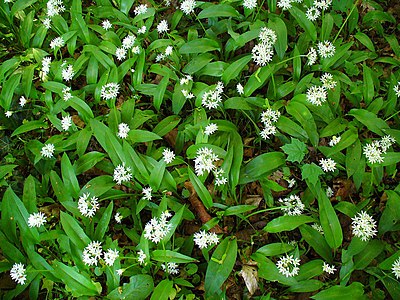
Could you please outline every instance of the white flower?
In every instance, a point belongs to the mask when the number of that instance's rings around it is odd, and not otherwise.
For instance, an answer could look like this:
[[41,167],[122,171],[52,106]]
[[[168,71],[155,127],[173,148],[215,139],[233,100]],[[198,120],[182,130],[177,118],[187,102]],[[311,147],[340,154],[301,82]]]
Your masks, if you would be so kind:
[[167,220],[171,215],[168,211],[164,211],[159,218],[153,217],[145,226],[144,233],[144,237],[149,240],[153,241],[155,243],[159,243],[169,232],[172,226]]
[[95,241],[93,241],[86,246],[83,251],[82,258],[83,262],[87,265],[92,266],[96,265],[103,254],[103,251],[101,246],[101,242]]
[[257,0],[244,0],[243,2],[243,6],[246,8],[251,10],[257,7]]
[[271,46],[277,41],[277,36],[274,30],[271,29],[266,27],[261,27],[259,35],[259,39],[264,43]]
[[180,8],[186,15],[191,15],[189,14],[193,13],[196,6],[196,1],[192,0],[185,0],[181,3]]
[[279,111],[271,109],[267,109],[267,110],[262,112],[261,115],[261,122],[265,123],[263,124],[273,123],[277,122],[281,114]]
[[133,52],[131,53],[138,54],[140,53],[140,47],[138,46],[133,46],[135,47],[132,47],[131,51]]
[[165,148],[162,153],[163,157],[163,159],[167,165],[168,164],[170,163],[175,159],[175,155],[173,151],[168,148]]
[[218,130],[218,126],[214,123],[211,123],[205,127],[205,131],[203,132],[207,135],[210,135],[214,133]]
[[393,89],[396,94],[397,97],[400,97],[400,80],[394,87]]
[[208,108],[208,109],[217,108],[220,102],[222,102],[222,99],[221,94],[223,93],[223,89],[224,87],[222,82],[218,82],[216,88],[207,92],[204,93],[202,97],[202,105]]
[[316,223],[315,223],[311,225],[312,228],[316,230],[322,235],[324,235],[324,232],[322,226]]
[[71,89],[70,87],[67,87],[62,90],[63,98],[64,101],[67,101],[72,98]]
[[315,49],[316,48],[311,47],[307,55],[308,60],[307,65],[310,66],[315,64],[317,59],[317,53]]
[[44,157],[50,158],[53,157],[53,154],[55,150],[55,148],[54,144],[47,144],[43,146],[41,150],[41,155]]
[[142,189],[142,194],[144,195],[143,198],[149,201],[152,199],[152,189],[151,187],[147,187]]
[[82,215],[86,217],[93,217],[99,208],[98,198],[94,196],[92,196],[89,200],[90,194],[91,193],[84,193],[83,195],[79,197],[78,202],[78,208]]
[[122,47],[118,47],[118,49],[117,47],[115,53],[117,60],[121,61],[126,58],[127,51],[126,49]]
[[334,146],[338,144],[340,142],[341,138],[340,136],[332,136],[332,138],[329,142],[329,146],[333,147]]
[[27,99],[23,96],[21,96],[19,100],[19,105],[22,107],[24,107],[27,101]]
[[215,185],[218,186],[225,185],[228,181],[226,177],[222,175],[224,175],[224,170],[221,168],[217,169],[214,169],[213,172],[215,179]]
[[296,183],[296,181],[293,177],[292,179],[287,180],[288,184],[288,188],[292,188]]
[[332,4],[332,0],[314,0],[314,5],[318,8],[324,10],[328,9],[331,4]]
[[290,0],[280,0],[277,4],[278,7],[282,8],[282,10],[287,10],[291,8],[292,6],[292,1]]
[[136,40],[136,37],[133,35],[129,35],[125,37],[122,42],[122,47],[127,50],[132,48]]
[[62,69],[62,76],[65,81],[69,81],[72,80],[73,77],[75,73],[73,69],[73,66],[72,65],[68,65],[67,67]]
[[287,255],[282,257],[281,257],[279,261],[276,263],[277,269],[278,267],[279,272],[287,277],[291,277],[297,275],[299,271],[300,259],[292,257],[294,256],[292,255]]
[[307,100],[310,102],[314,105],[321,106],[323,102],[325,102],[327,98],[327,92],[324,86],[312,86],[307,90],[306,97],[307,95]]
[[143,34],[146,33],[147,29],[146,26],[141,26],[143,27],[139,28],[137,33],[139,34]]
[[45,214],[41,212],[36,212],[38,213],[33,213],[29,215],[28,222],[28,226],[31,227],[39,227],[45,224],[46,222],[46,218]]
[[161,53],[157,55],[155,59],[156,62],[158,62],[162,61],[165,57],[164,53]]
[[322,158],[319,162],[324,172],[329,172],[329,171],[333,172],[336,168],[336,162],[330,158],[326,159]]
[[193,93],[189,93],[187,90],[183,89],[182,91],[181,89],[182,94],[184,95],[186,99],[191,99],[195,97]]
[[63,4],[62,0],[49,0],[47,3],[47,16],[52,17],[58,15],[66,10]]
[[119,276],[123,276],[122,275],[125,270],[126,269],[120,269],[116,270],[116,272]]
[[323,271],[328,273],[329,274],[335,274],[333,273],[337,270],[336,269],[334,265],[331,266],[325,262],[323,264]]
[[178,264],[173,262],[168,262],[165,264],[166,263],[161,264],[162,269],[169,274],[170,274],[174,275],[179,274]]
[[208,232],[208,233],[203,230],[200,231],[195,233],[194,234],[194,243],[201,249],[217,244],[219,241],[219,239],[215,232]]
[[6,111],[5,114],[6,117],[9,118],[12,116],[13,112],[14,111]]
[[111,99],[116,98],[119,92],[119,84],[115,83],[109,83],[101,87],[101,97],[106,100],[110,100]]
[[157,30],[159,34],[166,32],[169,30],[167,21],[166,20],[162,20],[157,26]]
[[50,29],[51,27],[51,19],[49,18],[45,18],[42,22],[44,26],[46,29]]
[[119,224],[122,222],[122,217],[120,213],[118,212],[117,212],[114,217],[115,221]]
[[132,178],[131,168],[130,167],[126,167],[125,169],[125,163],[121,164],[123,165],[119,165],[114,169],[113,180],[119,185],[123,184],[121,183],[124,182],[129,182]]
[[195,172],[197,176],[201,176],[202,175],[206,172],[210,172],[216,170],[216,166],[213,163],[219,160],[218,155],[214,154],[213,150],[205,147],[197,150],[196,154],[197,154],[194,161],[195,163]]
[[44,57],[42,60],[42,72],[46,75],[48,74],[50,70],[51,58],[52,57]]
[[304,210],[305,206],[302,202],[299,196],[295,195],[290,195],[290,196],[283,199],[279,199],[278,202],[279,202],[283,205],[281,208],[285,215],[293,216],[296,215],[301,215]]
[[326,195],[329,199],[330,198],[334,195],[334,192],[331,187],[328,186],[326,190]]
[[69,129],[72,125],[72,117],[69,115],[67,115],[63,117],[61,121],[61,125],[64,131],[68,131]]
[[252,57],[256,64],[260,66],[264,66],[269,62],[272,60],[273,52],[273,48],[268,44],[264,43],[260,43],[260,44],[255,45],[252,50]]
[[135,15],[145,14],[147,12],[147,8],[148,9],[146,4],[142,4],[140,5],[136,7],[135,7],[134,11]]
[[321,14],[320,10],[314,6],[313,6],[309,8],[308,9],[306,13],[306,17],[311,21],[316,21]]
[[270,137],[270,135],[275,135],[276,133],[276,127],[270,123],[266,123],[264,129],[260,132],[260,136],[264,139],[269,139]]
[[104,261],[108,266],[112,266],[117,258],[119,257],[119,251],[115,249],[114,250],[110,249],[108,249],[107,252],[104,253]]
[[103,25],[100,25],[104,28],[103,29],[107,31],[108,30],[112,28],[112,26],[111,22],[107,19],[105,19],[101,24]]
[[165,50],[165,56],[167,56],[171,55],[173,51],[173,47],[171,46],[167,46]]
[[377,232],[376,227],[376,221],[369,215],[364,211],[359,212],[353,219],[352,217],[352,224],[353,234],[358,237],[363,241],[367,241],[371,238],[376,235]]
[[25,284],[26,278],[26,271],[25,266],[21,263],[14,263],[14,264],[11,270],[10,271],[10,275],[13,280],[22,285]]
[[56,37],[58,38],[54,38],[50,43],[50,47],[51,49],[55,49],[57,47],[63,47],[65,43],[64,39],[61,37]]
[[119,130],[117,135],[119,135],[117,136],[123,139],[127,138],[128,134],[130,130],[129,126],[127,125],[129,124],[124,123],[120,123],[118,126],[118,130]]
[[400,258],[399,258],[393,262],[392,267],[392,271],[396,278],[397,279],[399,279],[400,277]]
[[390,147],[395,143],[395,139],[389,135],[387,135],[383,137],[379,143],[379,144],[381,148],[383,153],[387,153],[386,152],[389,148]]
[[243,95],[244,93],[244,88],[243,87],[239,82],[236,87],[237,91],[239,95]]
[[147,257],[147,256],[144,251],[140,249],[137,254],[138,254],[138,258],[137,259],[140,265],[142,265],[145,261]]
[[337,82],[333,80],[333,75],[329,73],[324,73],[320,78],[320,80],[325,88],[328,89],[333,89],[337,84]]
[[180,81],[180,85],[184,85],[189,84],[190,81],[193,81],[193,79],[191,75],[185,75],[185,77],[181,78]]
[[319,42],[317,46],[318,50],[317,50],[319,55],[324,58],[332,57],[335,53],[335,46],[329,41],[325,41],[323,42]]
[[368,144],[366,144],[363,148],[363,152],[370,164],[378,163],[382,163],[384,160],[384,158],[382,156],[382,152],[380,148],[380,144],[379,141],[373,141],[372,143]]

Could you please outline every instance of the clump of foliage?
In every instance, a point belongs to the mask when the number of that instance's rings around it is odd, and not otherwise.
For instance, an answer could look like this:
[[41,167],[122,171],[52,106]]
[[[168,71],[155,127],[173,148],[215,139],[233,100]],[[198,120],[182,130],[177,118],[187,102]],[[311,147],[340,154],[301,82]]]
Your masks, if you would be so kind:
[[145,1],[123,0],[5,0],[0,2],[0,68],[1,204],[0,239],[1,299],[44,299],[214,299],[280,299],[300,295],[316,299],[400,299],[400,251],[398,242],[400,225],[399,142],[400,55],[398,18],[400,13],[394,1],[344,0]]

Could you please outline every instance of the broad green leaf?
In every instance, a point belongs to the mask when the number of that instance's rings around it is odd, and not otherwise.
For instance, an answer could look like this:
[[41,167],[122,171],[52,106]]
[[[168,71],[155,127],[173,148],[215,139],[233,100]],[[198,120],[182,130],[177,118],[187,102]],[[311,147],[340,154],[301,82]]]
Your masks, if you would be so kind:
[[372,76],[372,71],[369,67],[364,64],[363,67],[363,82],[364,84],[363,89],[364,101],[367,103],[365,104],[370,104],[374,96],[374,82]]
[[376,114],[373,113],[363,109],[353,109],[347,114],[353,116],[360,122],[373,132],[381,136],[385,134],[382,130],[389,129],[389,127],[385,121],[380,118],[378,118]]
[[116,288],[107,295],[107,299],[113,300],[134,299],[141,300],[145,300],[150,295],[154,288],[154,283],[152,277],[149,275],[143,274],[139,274],[130,277],[130,283],[125,283],[120,287]]
[[367,47],[369,51],[375,52],[374,44],[373,43],[369,37],[364,33],[361,32],[357,32],[354,36],[363,46]]
[[92,152],[87,153],[80,157],[73,165],[75,174],[79,175],[87,171],[97,164],[98,162],[102,161],[105,156],[105,154],[96,151],[92,151]]
[[294,138],[291,138],[291,142],[290,144],[286,144],[280,148],[288,155],[287,160],[291,162],[297,162],[301,163],[304,157],[308,152],[306,144]]
[[179,49],[179,53],[182,54],[189,54],[202,53],[216,50],[220,51],[220,47],[218,43],[214,40],[206,38],[200,38],[202,39],[198,39],[190,41],[186,43]]
[[297,7],[296,6],[292,6],[289,10],[290,14],[295,18],[298,23],[305,31],[314,43],[317,39],[317,31],[315,27],[313,22],[312,22],[307,18],[305,13]]
[[79,249],[83,250],[91,241],[87,235],[85,233],[74,217],[66,213],[62,212],[60,212],[60,218],[61,224],[65,232],[70,239],[76,246]]
[[101,216],[101,217],[96,227],[94,235],[94,240],[98,241],[102,241],[107,230],[112,216],[113,210],[113,202],[111,201],[108,206],[104,211]]
[[37,0],[17,0],[12,6],[11,11],[11,15],[13,16],[18,12],[19,12],[37,2]]
[[368,267],[368,266],[372,261],[375,258],[384,250],[385,245],[382,241],[376,240],[371,240],[365,249],[354,257],[354,268],[358,270],[363,270]]
[[71,163],[66,153],[64,153],[61,160],[61,169],[62,177],[64,185],[67,190],[73,197],[77,197],[78,194],[80,190],[79,184],[75,173]]
[[297,283],[296,277],[287,277],[279,272],[279,271],[275,263],[271,261],[271,260],[260,253],[256,252],[250,257],[254,260],[257,261],[258,269],[258,276],[268,281],[277,282],[281,283],[287,286],[291,286]]
[[287,215],[279,217],[278,217],[269,222],[264,228],[264,230],[270,233],[276,233],[284,231],[290,231],[300,226],[301,225],[306,223],[315,222],[315,221],[312,217],[303,215],[297,216],[292,216]]
[[387,193],[388,199],[380,219],[379,222],[378,228],[379,234],[383,235],[385,233],[392,230],[400,221],[400,197],[398,193],[394,191],[388,190],[385,191],[386,195]]
[[302,173],[302,180],[309,180],[314,186],[318,181],[318,179],[320,175],[324,174],[323,170],[318,166],[316,164],[312,163],[313,164],[305,164],[301,167]]
[[48,124],[43,121],[39,121],[30,121],[24,124],[23,124],[16,129],[14,131],[11,135],[11,137],[27,132],[37,129],[41,128],[46,129],[48,128]]
[[261,178],[276,169],[285,164],[285,154],[278,152],[272,152],[268,153],[265,153],[256,157],[246,165],[242,169],[240,175],[239,184],[244,184],[255,181]]
[[295,247],[291,245],[286,243],[270,243],[272,244],[268,244],[258,249],[256,252],[263,254],[261,255],[270,256],[275,256],[280,254],[287,253],[293,250],[294,248]]
[[153,170],[151,171],[149,183],[150,187],[155,191],[157,191],[159,189],[162,182],[163,177],[166,170],[166,164],[164,160],[162,158],[161,160],[157,162],[154,166]]
[[12,173],[13,169],[19,165],[13,165],[9,164],[11,165],[6,165],[0,166],[0,179],[3,179],[7,174]]
[[312,299],[317,300],[338,300],[347,299],[358,300],[365,299],[363,288],[362,284],[358,282],[354,282],[348,286],[343,286],[337,285],[324,290],[313,296],[311,296]]
[[218,4],[216,5],[211,5],[208,7],[202,10],[198,15],[198,19],[217,17],[239,17],[240,15],[231,5],[225,4]]
[[311,280],[301,281],[299,282],[290,286],[288,290],[291,292],[298,293],[304,293],[316,291],[320,289],[323,285],[323,284],[321,281],[313,279],[309,279]]
[[193,172],[189,167],[188,170],[189,178],[197,194],[203,203],[206,208],[208,209],[213,206],[213,201],[212,197],[210,193],[204,185],[199,179]]
[[253,205],[239,205],[235,206],[232,206],[227,208],[224,212],[224,216],[237,215],[250,211],[257,208],[257,206]]
[[184,263],[188,263],[198,261],[195,259],[180,253],[174,251],[168,250],[154,250],[151,254],[151,258],[157,261],[162,262],[167,262]]
[[330,248],[322,234],[310,226],[304,224],[300,226],[300,230],[302,237],[318,254],[328,262],[332,261],[332,253]]
[[161,139],[161,137],[155,133],[149,131],[143,130],[133,129],[135,130],[130,130],[128,134],[128,140],[129,140],[133,143],[142,143],[149,142],[155,140]]
[[167,280],[169,279],[164,279],[156,286],[150,300],[168,300],[169,298],[170,293],[174,290],[173,287],[173,281]]
[[240,73],[249,62],[252,58],[250,54],[246,56],[242,57],[235,61],[230,64],[225,70],[222,75],[222,79],[225,84],[227,84],[233,79],[239,76]]
[[275,14],[271,14],[269,19],[268,22],[268,28],[269,28],[275,31],[277,35],[277,40],[275,44],[274,43],[274,47],[278,56],[280,60],[282,60],[285,54],[287,47],[287,29],[284,21],[279,17]]
[[153,129],[153,133],[159,136],[160,137],[165,135],[174,129],[179,123],[181,119],[177,116],[173,115],[167,117],[157,124],[155,128]]

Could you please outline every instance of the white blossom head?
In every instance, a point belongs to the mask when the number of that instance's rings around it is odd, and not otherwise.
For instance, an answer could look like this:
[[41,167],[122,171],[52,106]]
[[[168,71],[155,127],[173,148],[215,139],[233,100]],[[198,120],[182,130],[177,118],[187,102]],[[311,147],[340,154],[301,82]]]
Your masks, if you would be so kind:
[[368,214],[364,211],[359,212],[353,219],[352,217],[352,226],[353,234],[358,237],[363,241],[367,241],[376,235],[377,232],[376,227],[376,221]]
[[300,259],[292,257],[294,256],[292,255],[286,255],[282,257],[281,257],[276,264],[277,267],[279,272],[280,273],[287,277],[292,277],[297,275],[300,269],[299,267],[300,263]]

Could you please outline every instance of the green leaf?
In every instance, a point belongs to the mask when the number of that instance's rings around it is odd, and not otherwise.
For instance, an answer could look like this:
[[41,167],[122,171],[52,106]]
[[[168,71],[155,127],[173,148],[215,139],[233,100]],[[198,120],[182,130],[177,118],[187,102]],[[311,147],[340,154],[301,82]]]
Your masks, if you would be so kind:
[[197,260],[193,258],[177,252],[169,250],[154,250],[151,254],[151,258],[157,261],[162,262],[166,262],[185,263],[193,262],[197,261]]
[[266,245],[258,249],[256,252],[263,254],[261,255],[270,256],[275,256],[280,254],[287,253],[293,250],[294,248],[295,247],[291,245],[286,243],[272,243],[267,245]]
[[79,249],[84,249],[91,241],[87,235],[85,233],[78,223],[75,218],[68,214],[61,211],[60,214],[60,218],[61,224],[66,234],[76,246]]
[[228,237],[221,242],[215,250],[210,261],[209,261],[206,273],[204,286],[206,294],[206,298],[214,295],[218,295],[222,294],[221,287],[225,281],[231,273],[234,265],[236,261],[237,251],[237,243],[236,238]]
[[363,67],[363,82],[364,84],[363,89],[364,101],[367,103],[365,104],[370,104],[374,96],[374,82],[372,76],[372,71],[369,67],[364,64]]
[[288,290],[295,293],[304,293],[316,291],[320,289],[323,285],[322,281],[310,279],[312,280],[301,281],[297,283],[290,286]]
[[258,273],[259,277],[260,277],[267,280],[268,281],[275,282],[277,281],[287,286],[291,286],[297,283],[297,280],[293,277],[287,277],[279,272],[277,267],[275,263],[273,262],[268,258],[261,254],[257,252],[250,257],[254,260],[257,261],[258,265]]
[[136,129],[134,130],[130,130],[128,134],[128,140],[129,140],[133,143],[142,143],[149,142],[155,140],[161,139],[161,137],[155,133],[144,130],[140,130]]
[[220,47],[218,43],[214,40],[206,38],[202,38],[194,40],[193,40],[186,43],[179,49],[179,53],[182,54],[188,54],[203,53],[216,50],[220,51]]
[[306,164],[301,167],[302,171],[302,180],[308,180],[314,185],[316,184],[320,175],[324,174],[323,170],[318,166],[316,164],[312,163],[313,164]]
[[36,2],[38,1],[36,0],[17,0],[13,5],[11,9],[11,15],[14,16],[17,12],[21,11],[26,8],[30,6]]
[[234,9],[231,5],[225,4],[218,4],[216,5],[211,5],[208,7],[202,10],[198,15],[198,19],[217,17],[238,17],[240,16],[239,12]]
[[369,37],[364,33],[361,32],[357,32],[354,36],[361,44],[370,50],[370,51],[375,52],[374,44],[373,43]]
[[315,221],[312,217],[303,215],[297,216],[292,216],[286,215],[274,219],[267,224],[264,228],[264,230],[270,233],[276,233],[284,231],[290,231],[298,227],[303,224],[312,222],[316,222]]
[[351,109],[348,115],[354,116],[356,119],[364,125],[371,131],[381,136],[382,136],[386,134],[382,130],[389,129],[389,127],[385,121],[380,118],[378,118],[376,114],[373,113],[363,109]]
[[363,286],[361,283],[357,282],[353,282],[351,285],[347,286],[343,286],[337,285],[324,290],[313,296],[311,296],[312,299],[317,300],[338,300],[347,299],[358,300],[365,299],[364,295]]
[[226,86],[232,79],[233,79],[239,76],[240,73],[252,58],[251,54],[246,56],[242,57],[235,61],[230,64],[225,70],[222,75],[222,80]]
[[79,158],[73,165],[75,172],[76,175],[79,175],[87,171],[97,164],[98,162],[102,161],[105,156],[105,154],[96,151],[92,151],[92,152],[87,153]]
[[67,190],[73,197],[77,197],[78,194],[80,190],[79,184],[75,173],[71,163],[66,153],[64,153],[61,160],[61,169],[62,177],[64,185]]
[[290,144],[286,144],[280,148],[288,155],[287,160],[291,162],[296,162],[296,161],[300,163],[308,152],[306,144],[294,138],[291,138],[291,142]]
[[270,14],[270,18],[268,21],[268,28],[269,28],[275,31],[277,35],[277,40],[275,44],[274,43],[274,47],[278,56],[280,60],[282,60],[285,54],[287,47],[287,28],[285,23],[278,15],[274,14]]
[[44,122],[39,120],[40,121],[30,121],[24,124],[23,124],[16,129],[14,131],[11,135],[11,137],[24,133],[30,131],[41,128],[47,129],[48,128],[48,124]]
[[290,14],[295,18],[298,23],[305,31],[309,36],[314,43],[317,39],[317,32],[315,27],[313,23],[307,18],[305,13],[301,10],[295,6],[292,6],[289,10]]
[[256,157],[250,162],[242,168],[240,175],[239,184],[245,184],[259,179],[283,165],[285,164],[284,154],[280,152],[271,152],[269,153],[265,153]]
[[302,237],[319,255],[327,261],[332,261],[332,253],[330,248],[322,234],[310,226],[304,224],[300,226],[300,230]]
[[371,262],[375,258],[384,250],[385,245],[386,244],[381,241],[377,240],[371,240],[363,251],[358,254],[354,256],[354,268],[357,270],[363,270],[368,267]]
[[197,194],[207,209],[211,208],[213,204],[213,200],[210,194],[210,193],[204,185],[199,179],[193,172],[189,167],[188,170],[189,178]]
[[383,235],[385,233],[392,230],[395,226],[399,224],[400,220],[400,198],[399,194],[394,191],[386,190],[385,192],[388,198],[386,204],[379,222],[378,228],[379,234]]
[[177,116],[173,115],[167,117],[157,124],[155,128],[153,129],[153,133],[159,136],[160,137],[165,135],[174,129],[179,123],[181,119]]
[[167,280],[169,279],[164,279],[156,286],[150,300],[168,300],[169,298],[170,293],[173,291],[173,281]]
[[130,277],[130,283],[124,283],[122,287],[119,287],[110,292],[107,296],[107,299],[113,300],[134,299],[141,300],[145,300],[150,295],[154,288],[154,283],[152,277],[149,275],[142,274],[138,274]]
[[94,235],[94,240],[101,241],[102,241],[107,230],[112,216],[113,210],[113,202],[111,201],[108,206],[102,214],[98,224],[96,225],[96,229]]
[[0,166],[0,179],[3,179],[7,174],[12,173],[12,170],[19,165],[2,165],[4,166]]
[[224,216],[237,215],[250,211],[257,208],[257,206],[255,205],[239,205],[235,206],[232,206],[227,208],[224,212]]

